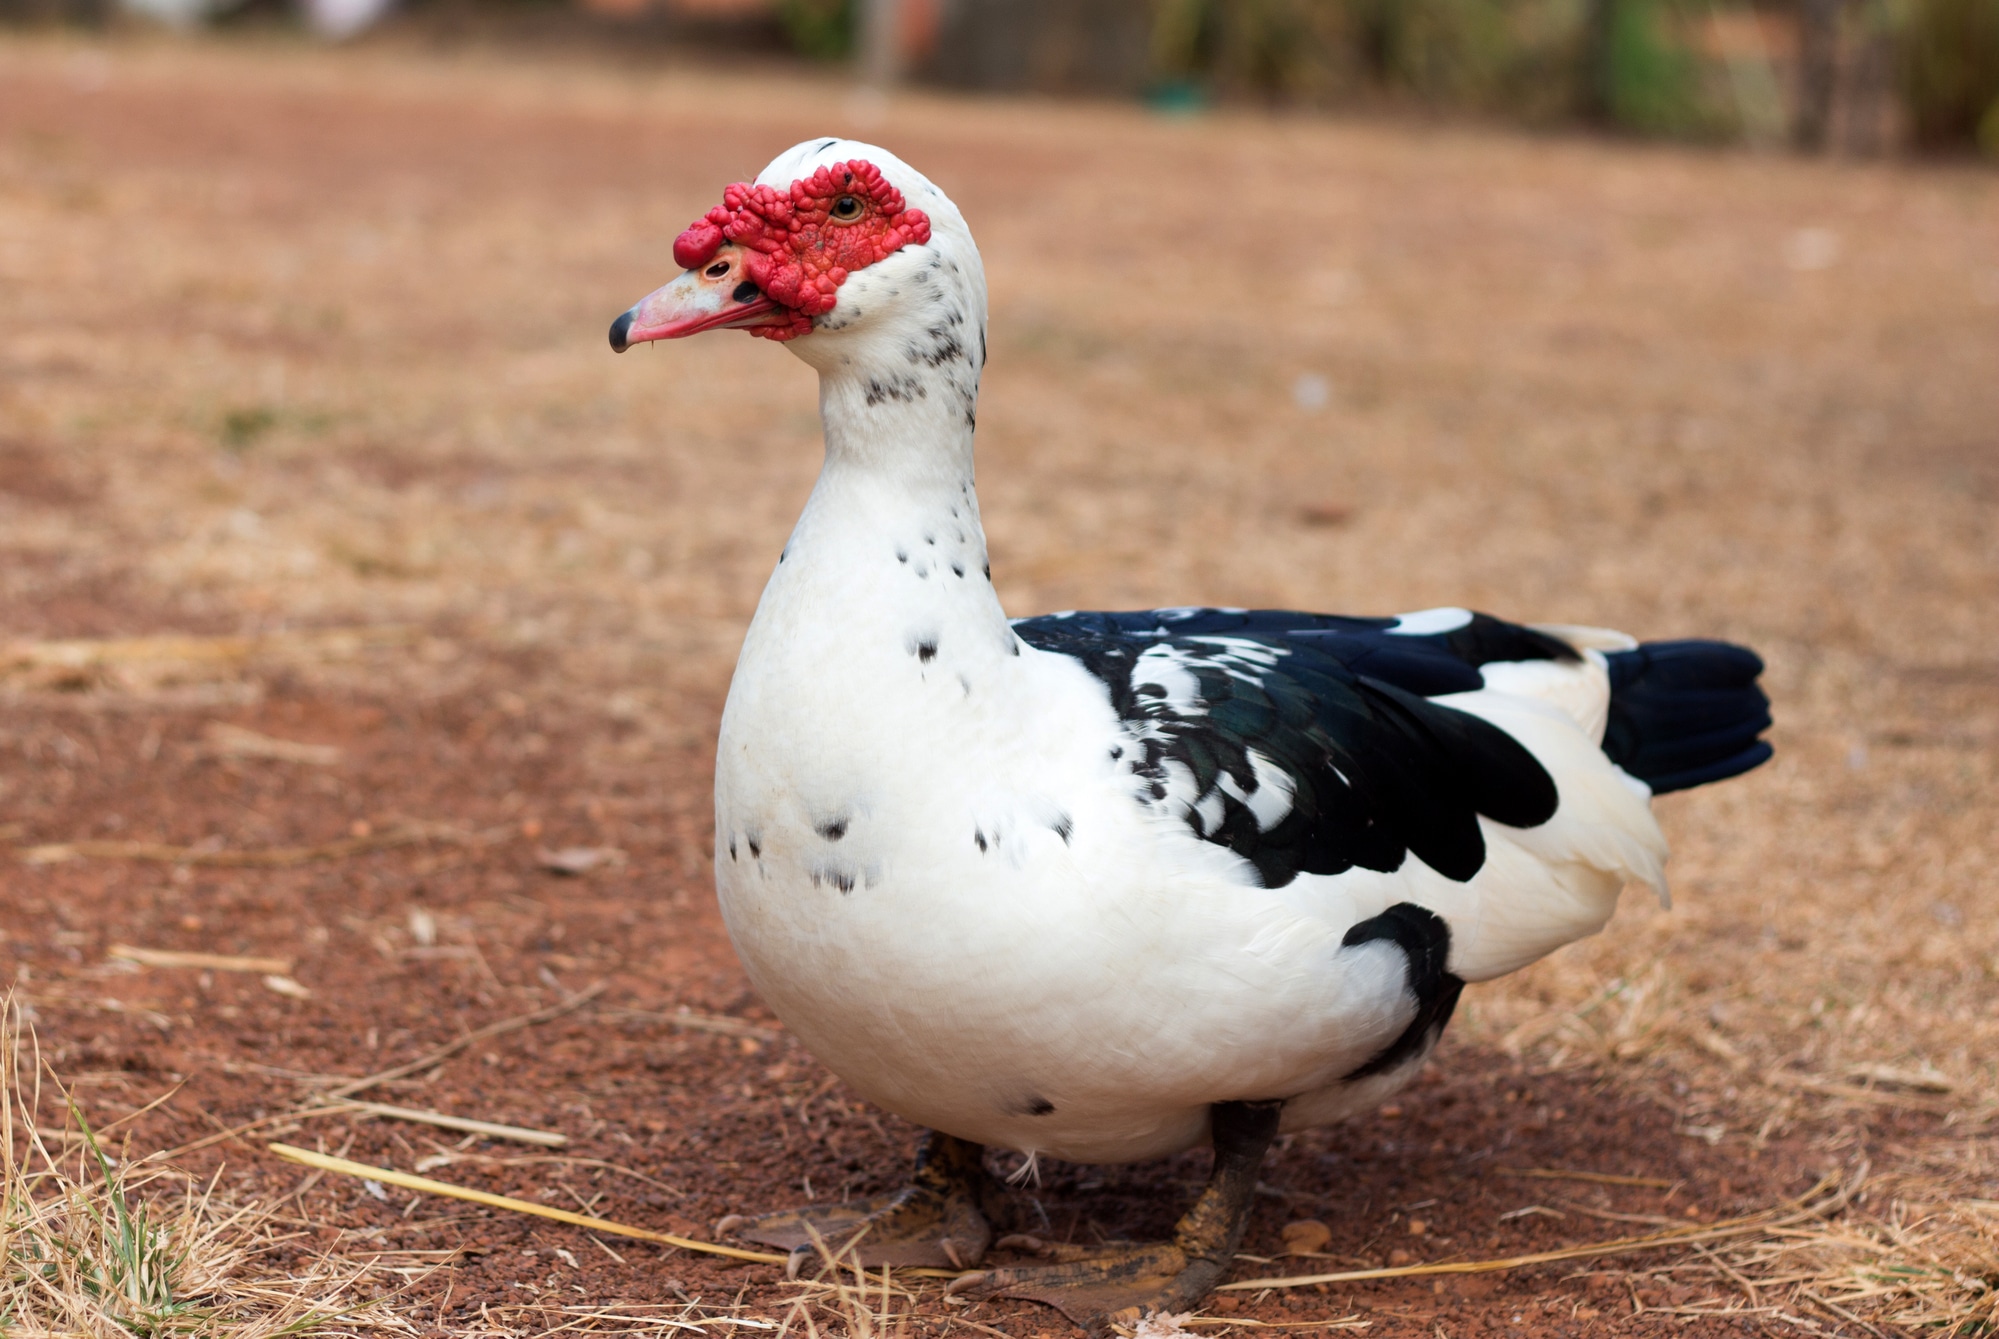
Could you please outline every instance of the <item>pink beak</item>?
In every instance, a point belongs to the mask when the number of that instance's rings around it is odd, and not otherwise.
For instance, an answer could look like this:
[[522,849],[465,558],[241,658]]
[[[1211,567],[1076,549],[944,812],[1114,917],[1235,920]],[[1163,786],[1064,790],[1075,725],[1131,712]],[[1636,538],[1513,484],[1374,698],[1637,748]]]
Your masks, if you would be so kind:
[[619,353],[638,343],[679,338],[714,329],[736,329],[789,322],[791,311],[764,295],[756,285],[743,277],[734,256],[723,255],[699,271],[688,270],[623,313],[611,326],[609,337],[612,349]]

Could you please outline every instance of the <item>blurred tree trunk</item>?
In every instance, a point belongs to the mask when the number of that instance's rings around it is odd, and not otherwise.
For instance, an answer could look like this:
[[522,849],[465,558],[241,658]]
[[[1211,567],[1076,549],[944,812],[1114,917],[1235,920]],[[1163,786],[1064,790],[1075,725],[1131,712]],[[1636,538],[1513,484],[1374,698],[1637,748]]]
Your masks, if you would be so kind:
[[1837,84],[1841,0],[1799,0],[1799,85],[1797,109],[1793,127],[1793,141],[1799,149],[1809,152],[1823,151],[1828,144]]
[[1587,0],[1584,25],[1579,110],[1584,120],[1599,126],[1609,126],[1616,122],[1615,89],[1616,74],[1614,49],[1617,0]]
[[899,0],[860,0],[858,16],[858,46],[863,77],[871,84],[885,86],[899,82],[904,71],[903,53],[901,49],[902,5]]
[[939,82],[955,86],[1000,90],[1028,89],[1124,96],[1142,92],[1151,78],[1152,12],[1149,0],[948,0],[942,7],[937,49],[925,73]]

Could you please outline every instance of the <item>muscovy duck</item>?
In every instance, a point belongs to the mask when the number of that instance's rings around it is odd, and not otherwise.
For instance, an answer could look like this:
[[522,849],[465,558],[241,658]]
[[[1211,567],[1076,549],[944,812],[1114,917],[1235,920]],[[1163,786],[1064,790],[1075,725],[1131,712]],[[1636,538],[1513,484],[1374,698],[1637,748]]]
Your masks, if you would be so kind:
[[929,1130],[908,1186],[872,1200],[727,1219],[721,1229],[801,1253],[844,1241],[867,1264],[979,1266],[1005,1208],[980,1146],[1088,1162],[1147,1160],[1212,1141],[1213,1177],[1168,1241],[1045,1250],[1053,1263],[965,1273],[954,1290],[1049,1301],[1079,1323],[1192,1305],[1223,1276],[1242,1238],[1259,1165],[1273,1136],[1370,1109],[1418,1073],[1467,982],[1498,977],[1603,927],[1627,881],[1663,889],[1665,846],[1649,797],[1747,772],[1770,756],[1760,660],[1746,649],[1709,641],[1647,643],[1595,628],[1516,625],[1454,607],[1384,618],[1200,607],[1008,619],[992,586],[972,466],[977,393],[986,355],[987,296],[980,256],[960,211],[925,177],[880,147],[831,138],[796,145],[680,235],[672,250],[684,272],[615,320],[612,348],[730,328],[782,343],[819,373],[826,463],[749,625],[720,726],[715,792],[716,885],[729,932],[754,985],[794,1035],[859,1094]]

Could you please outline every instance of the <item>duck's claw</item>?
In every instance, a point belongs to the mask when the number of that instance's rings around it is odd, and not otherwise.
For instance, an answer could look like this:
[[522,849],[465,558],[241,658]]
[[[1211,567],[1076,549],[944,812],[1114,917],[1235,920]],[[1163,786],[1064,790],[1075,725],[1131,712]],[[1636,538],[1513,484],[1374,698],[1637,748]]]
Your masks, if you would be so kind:
[[966,1269],[982,1261],[993,1234],[981,1209],[978,1179],[985,1176],[978,1146],[933,1132],[921,1148],[912,1183],[894,1192],[842,1205],[810,1206],[752,1217],[732,1215],[717,1223],[717,1231],[789,1251],[788,1276],[795,1277],[818,1257],[836,1257],[864,1267],[897,1266]]
[[[1147,1312],[1177,1313],[1192,1310],[1225,1277],[1242,1239],[1254,1193],[1257,1169],[1278,1126],[1282,1102],[1217,1102],[1210,1111],[1216,1165],[1202,1195],[1180,1220],[1170,1243],[1110,1243],[1071,1255],[1066,1248],[1053,1265],[991,1270],[953,1280],[948,1294],[972,1298],[1007,1297],[1040,1302],[1054,1307],[1074,1322],[1098,1334],[1136,1320]],[[1044,1245],[1032,1238],[1009,1238],[1009,1243],[1035,1249]]]
[[1164,1243],[1100,1247],[1088,1257],[1045,1266],[991,1270],[954,1280],[946,1292],[975,1299],[1001,1297],[1035,1301],[1055,1307],[1076,1324],[1098,1333],[1109,1328],[1122,1313],[1181,1312],[1193,1309],[1221,1279],[1228,1262],[1190,1258],[1179,1245]]

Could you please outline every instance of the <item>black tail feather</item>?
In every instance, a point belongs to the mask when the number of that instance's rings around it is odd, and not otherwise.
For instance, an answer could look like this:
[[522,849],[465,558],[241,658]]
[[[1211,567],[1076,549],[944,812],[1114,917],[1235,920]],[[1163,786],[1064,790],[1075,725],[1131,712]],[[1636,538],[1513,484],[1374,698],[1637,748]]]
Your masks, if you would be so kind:
[[1749,649],[1717,641],[1685,640],[1642,644],[1634,650],[1607,653],[1612,692],[1603,750],[1618,766],[1647,783],[1655,794],[1698,786],[1747,772],[1772,757],[1772,746],[1758,737],[1772,724],[1768,699],[1756,682],[1764,663]]

